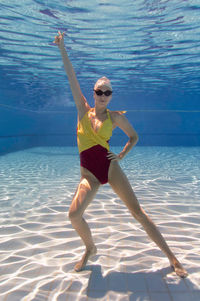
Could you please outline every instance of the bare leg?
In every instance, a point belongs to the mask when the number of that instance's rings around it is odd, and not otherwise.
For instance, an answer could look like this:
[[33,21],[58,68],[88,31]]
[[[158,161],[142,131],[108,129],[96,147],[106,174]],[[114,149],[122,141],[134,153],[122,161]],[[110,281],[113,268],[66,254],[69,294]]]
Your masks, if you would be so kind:
[[183,278],[187,276],[187,272],[183,268],[177,259],[168,246],[165,240],[155,225],[145,212],[140,206],[138,201],[126,176],[121,169],[117,161],[112,161],[110,166],[109,173],[109,183],[113,189],[124,202],[130,211],[133,216],[140,222],[149,236],[166,255],[169,259],[170,263],[177,275]]
[[91,232],[87,223],[82,216],[85,210],[94,197],[100,185],[98,181],[93,181],[93,179],[86,178],[82,178],[80,182],[76,192],[69,210],[69,217],[71,221],[72,225],[79,235],[83,241],[86,247],[86,250],[81,260],[76,264],[75,269],[77,271],[79,271],[83,269],[83,268],[86,264],[88,260],[92,255],[96,254],[97,250],[92,238]]

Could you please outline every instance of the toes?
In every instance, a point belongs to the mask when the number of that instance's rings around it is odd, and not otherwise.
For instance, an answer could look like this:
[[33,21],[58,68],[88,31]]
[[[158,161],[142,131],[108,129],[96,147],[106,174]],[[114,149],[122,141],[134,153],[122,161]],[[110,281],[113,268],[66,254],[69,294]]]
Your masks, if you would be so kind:
[[80,272],[83,268],[84,267],[80,267],[78,264],[77,267],[76,265],[74,269],[76,272]]
[[182,278],[186,278],[188,275],[187,271],[183,268],[181,266],[171,265],[172,268],[177,275]]

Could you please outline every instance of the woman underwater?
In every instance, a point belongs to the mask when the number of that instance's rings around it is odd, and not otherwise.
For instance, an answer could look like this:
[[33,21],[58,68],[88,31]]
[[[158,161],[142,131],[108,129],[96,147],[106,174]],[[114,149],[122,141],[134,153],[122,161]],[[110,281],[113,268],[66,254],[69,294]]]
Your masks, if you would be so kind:
[[[127,119],[121,112],[108,110],[106,106],[110,103],[112,96],[112,87],[109,79],[105,77],[100,78],[96,83],[94,87],[94,95],[95,106],[91,108],[81,91],[75,72],[68,56],[64,44],[64,33],[58,32],[54,42],[59,47],[64,65],[78,113],[77,142],[80,155],[81,173],[81,179],[71,204],[69,211],[69,217],[73,226],[85,244],[86,249],[81,260],[75,266],[75,271],[81,271],[85,266],[89,258],[97,252],[88,224],[83,217],[83,213],[94,197],[98,189],[101,184],[109,183],[114,191],[126,205],[135,219],[140,222],[148,235],[167,256],[172,267],[178,276],[183,278],[187,276],[187,273],[170,249],[163,237],[155,225],[141,207],[126,176],[118,163],[132,148],[137,143],[138,139],[137,134]],[[130,138],[121,152],[117,155],[110,151],[108,142],[112,134],[112,130],[117,126]]]

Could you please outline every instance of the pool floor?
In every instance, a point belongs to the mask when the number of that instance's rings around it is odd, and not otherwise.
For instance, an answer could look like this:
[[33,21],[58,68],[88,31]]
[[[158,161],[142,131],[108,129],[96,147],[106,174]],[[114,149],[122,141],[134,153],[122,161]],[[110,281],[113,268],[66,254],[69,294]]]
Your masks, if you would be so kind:
[[[101,186],[95,198],[83,215],[89,224],[98,250],[97,254],[81,273],[73,272],[74,265],[81,257],[84,250],[83,244],[71,226],[67,213],[80,177],[79,162],[77,149],[72,147],[38,147],[9,154],[0,157],[0,300],[5,301],[32,300],[36,301],[51,300],[109,300],[192,301],[200,301],[200,293],[200,173],[199,160],[200,148],[168,147],[137,147],[120,163],[128,177],[141,205],[159,228],[170,246],[189,274],[188,278],[182,279],[176,276],[169,266],[168,260],[152,241],[148,238],[141,225],[134,219],[123,203],[113,191],[108,184]],[[121,149],[114,146],[113,151],[117,152]]]

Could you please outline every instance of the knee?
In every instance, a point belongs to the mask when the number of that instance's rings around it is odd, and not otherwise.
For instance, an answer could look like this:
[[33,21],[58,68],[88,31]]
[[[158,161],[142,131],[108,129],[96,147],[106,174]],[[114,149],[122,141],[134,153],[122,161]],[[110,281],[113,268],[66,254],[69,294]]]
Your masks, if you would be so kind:
[[73,210],[75,209],[70,208],[68,214],[68,216],[71,221],[71,222],[75,222],[75,221],[80,219],[82,216],[78,210]]

